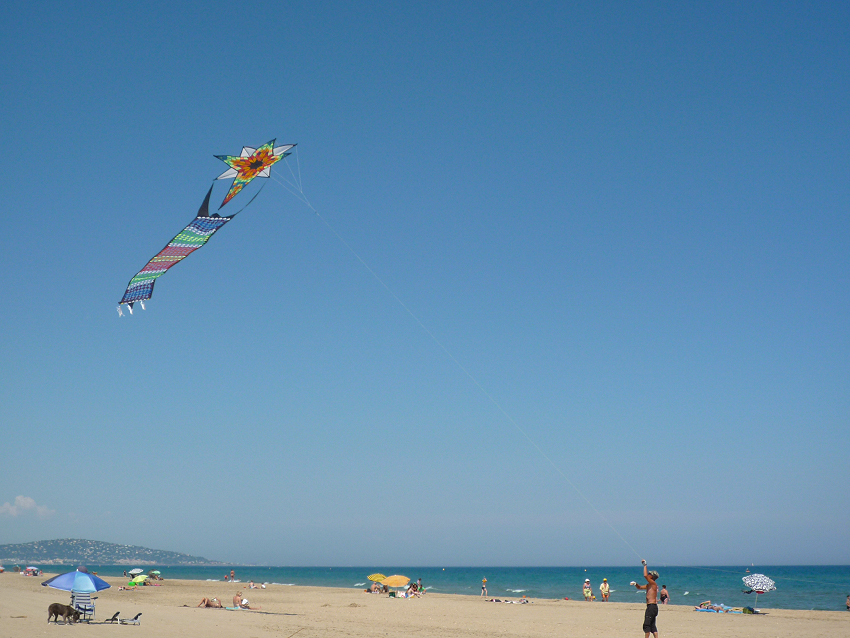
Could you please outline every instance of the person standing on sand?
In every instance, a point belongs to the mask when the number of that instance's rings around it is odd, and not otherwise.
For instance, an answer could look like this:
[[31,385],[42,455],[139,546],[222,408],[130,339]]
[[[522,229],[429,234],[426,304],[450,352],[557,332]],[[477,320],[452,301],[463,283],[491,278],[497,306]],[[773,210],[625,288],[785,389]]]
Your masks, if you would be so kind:
[[667,590],[666,585],[662,585],[662,588],[659,593],[660,598],[660,602],[663,604],[668,604],[669,598],[669,594]]
[[601,596],[603,602],[607,602],[609,599],[610,587],[607,581],[607,578],[603,578],[603,582],[600,586],[600,590]]
[[591,602],[592,592],[591,584],[589,579],[585,579],[583,586],[583,594],[586,601]]
[[481,595],[482,597],[487,596],[487,592],[486,585],[487,579],[483,577],[482,582],[482,590]]
[[649,638],[650,632],[657,638],[659,634],[656,624],[656,620],[658,613],[658,607],[657,603],[658,595],[658,588],[656,582],[659,576],[658,571],[648,571],[646,561],[642,559],[643,569],[643,575],[647,581],[647,585],[640,585],[633,581],[630,583],[638,589],[642,589],[646,590],[646,601],[647,605],[643,627],[645,634],[645,638]]
[[233,582],[235,581],[235,571],[233,570],[231,570],[230,575],[230,581]]
[[850,594],[848,594],[846,602],[847,611],[850,611]]

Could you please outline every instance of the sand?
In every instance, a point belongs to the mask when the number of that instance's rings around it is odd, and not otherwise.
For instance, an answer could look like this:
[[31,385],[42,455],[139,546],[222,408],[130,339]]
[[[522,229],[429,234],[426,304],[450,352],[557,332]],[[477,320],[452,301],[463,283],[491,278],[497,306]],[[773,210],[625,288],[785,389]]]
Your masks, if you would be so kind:
[[[106,578],[114,587],[97,593],[95,622],[68,627],[47,622],[47,607],[54,602],[69,603],[69,594],[41,586],[41,582],[52,576],[26,577],[13,573],[0,574],[0,638],[26,638],[70,632],[77,636],[156,636],[160,638],[217,637],[327,638],[398,636],[429,638],[488,636],[527,638],[560,636],[615,637],[642,636],[643,605],[633,603],[610,603],[537,599],[528,605],[489,603],[478,597],[430,593],[415,599],[395,599],[351,589],[278,586],[270,585],[264,590],[241,589],[252,605],[262,605],[262,611],[232,611],[195,607],[203,597],[216,597],[229,604],[242,583],[166,580],[158,587],[145,587],[132,591],[118,591],[127,579]],[[713,614],[694,612],[691,607],[671,605],[661,607],[658,623],[661,636],[773,638],[792,635],[814,637],[850,636],[850,612],[772,610],[766,615]],[[142,611],[140,626],[115,626],[102,623],[118,610],[127,619]]]

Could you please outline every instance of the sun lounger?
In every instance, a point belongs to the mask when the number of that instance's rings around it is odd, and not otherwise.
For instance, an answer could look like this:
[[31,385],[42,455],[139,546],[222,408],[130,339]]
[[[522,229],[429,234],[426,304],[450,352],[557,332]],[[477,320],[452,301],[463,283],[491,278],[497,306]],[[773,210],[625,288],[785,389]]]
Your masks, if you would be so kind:
[[140,625],[140,617],[142,614],[141,612],[131,619],[119,619],[119,624],[128,625]]
[[113,617],[104,621],[104,623],[112,623],[119,622],[120,624],[120,620],[119,616],[120,612],[116,612]]

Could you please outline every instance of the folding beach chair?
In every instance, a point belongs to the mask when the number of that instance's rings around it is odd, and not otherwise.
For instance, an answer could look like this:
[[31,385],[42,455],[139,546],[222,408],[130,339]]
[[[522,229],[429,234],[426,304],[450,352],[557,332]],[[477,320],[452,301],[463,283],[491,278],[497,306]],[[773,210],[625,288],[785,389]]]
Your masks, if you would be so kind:
[[120,612],[116,612],[111,618],[104,621],[104,623],[112,623],[119,622],[120,624],[120,620],[119,616]]
[[71,606],[81,614],[80,620],[83,621],[89,622],[94,619],[95,613],[95,604],[89,592],[72,592],[72,604]]

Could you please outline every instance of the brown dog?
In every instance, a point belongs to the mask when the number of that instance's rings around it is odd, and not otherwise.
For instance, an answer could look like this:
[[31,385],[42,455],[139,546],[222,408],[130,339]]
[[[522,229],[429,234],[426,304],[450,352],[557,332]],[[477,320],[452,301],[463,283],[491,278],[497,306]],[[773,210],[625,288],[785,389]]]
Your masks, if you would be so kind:
[[80,612],[76,610],[71,606],[58,603],[52,603],[48,609],[48,624],[55,616],[55,622],[58,622],[59,615],[63,617],[63,622],[67,624],[69,620],[72,624],[80,620]]

